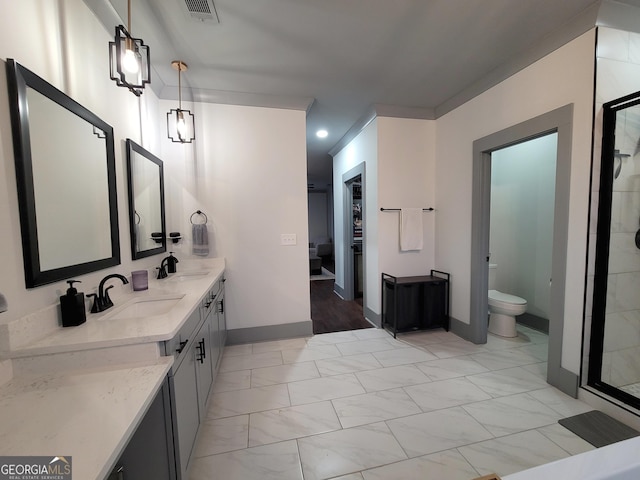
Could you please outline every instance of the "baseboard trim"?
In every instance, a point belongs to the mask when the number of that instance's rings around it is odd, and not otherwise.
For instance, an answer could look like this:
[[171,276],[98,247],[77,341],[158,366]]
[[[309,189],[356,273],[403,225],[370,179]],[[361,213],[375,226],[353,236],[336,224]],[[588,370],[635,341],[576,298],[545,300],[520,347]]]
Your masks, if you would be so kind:
[[564,393],[574,398],[578,398],[579,376],[568,370],[560,366],[558,361],[557,363],[549,359],[547,365],[547,383],[557,388]]
[[549,320],[539,316],[531,314],[525,312],[525,313],[516,317],[516,322],[547,334],[549,333]]
[[465,340],[475,343],[485,343],[487,342],[478,342],[474,341],[474,335],[470,324],[462,322],[456,318],[449,316],[449,330],[453,333]]
[[313,331],[312,320],[302,322],[252,327],[228,330],[227,335],[227,345],[231,345],[251,343],[300,337],[313,336]]
[[336,283],[334,283],[334,293],[336,293],[340,298],[344,299],[344,290],[341,286]]
[[371,323],[373,325],[378,328],[381,328],[381,315],[368,308],[369,307],[364,307],[363,310],[365,319]]

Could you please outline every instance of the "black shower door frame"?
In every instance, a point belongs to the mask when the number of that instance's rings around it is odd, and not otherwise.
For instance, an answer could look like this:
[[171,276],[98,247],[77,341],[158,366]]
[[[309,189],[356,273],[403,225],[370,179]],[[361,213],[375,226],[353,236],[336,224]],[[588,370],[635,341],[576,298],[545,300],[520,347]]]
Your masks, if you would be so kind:
[[602,366],[603,362],[607,291],[608,283],[613,191],[615,151],[615,136],[617,113],[621,110],[635,106],[640,105],[640,91],[603,104],[603,132],[600,177],[594,281],[589,359],[587,384],[596,389],[635,408],[640,410],[640,399],[602,380]]

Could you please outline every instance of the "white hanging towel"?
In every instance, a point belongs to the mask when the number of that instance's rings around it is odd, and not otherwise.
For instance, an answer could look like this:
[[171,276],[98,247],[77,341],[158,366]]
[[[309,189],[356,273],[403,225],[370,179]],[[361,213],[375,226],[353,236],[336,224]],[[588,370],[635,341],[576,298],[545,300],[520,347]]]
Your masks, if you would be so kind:
[[423,225],[422,220],[423,212],[422,208],[402,208],[400,214],[400,247],[401,251],[421,250],[423,247]]

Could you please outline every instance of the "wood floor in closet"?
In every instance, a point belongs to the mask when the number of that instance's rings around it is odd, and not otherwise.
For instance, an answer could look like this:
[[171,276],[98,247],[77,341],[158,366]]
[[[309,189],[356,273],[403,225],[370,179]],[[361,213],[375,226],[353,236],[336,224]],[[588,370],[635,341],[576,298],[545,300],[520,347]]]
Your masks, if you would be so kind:
[[368,328],[372,328],[372,325],[363,317],[362,297],[353,301],[347,301],[342,299],[333,292],[334,280],[317,280],[310,282],[311,286],[311,315],[313,326],[313,333],[316,334],[350,330]]

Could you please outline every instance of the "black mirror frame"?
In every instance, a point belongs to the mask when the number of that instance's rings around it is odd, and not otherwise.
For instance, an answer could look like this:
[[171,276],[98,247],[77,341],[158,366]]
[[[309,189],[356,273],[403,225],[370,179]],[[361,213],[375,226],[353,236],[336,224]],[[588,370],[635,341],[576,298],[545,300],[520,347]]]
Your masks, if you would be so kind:
[[[166,252],[166,236],[164,189],[164,179],[163,162],[157,157],[132,140],[127,137],[126,142],[127,175],[129,210],[129,217],[132,259],[135,260],[155,255]],[[136,230],[135,226],[136,222],[135,199],[134,194],[132,156],[133,151],[139,154],[148,160],[158,165],[159,169],[161,229],[162,237],[158,247],[141,251],[137,251],[136,246]]]
[[[11,117],[18,197],[26,288],[32,288],[107,268],[120,264],[120,254],[113,128],[87,109],[58,89],[12,59],[7,59],[6,63],[10,113]],[[104,132],[105,136],[110,225],[111,257],[43,271],[40,266],[33,175],[27,97],[28,86]]]

